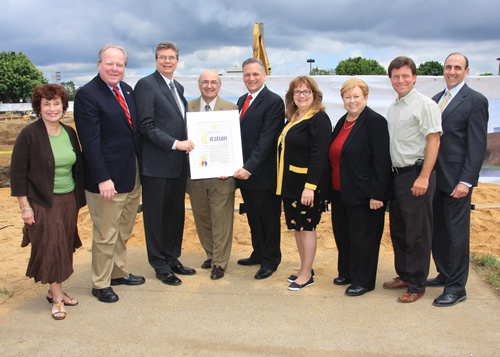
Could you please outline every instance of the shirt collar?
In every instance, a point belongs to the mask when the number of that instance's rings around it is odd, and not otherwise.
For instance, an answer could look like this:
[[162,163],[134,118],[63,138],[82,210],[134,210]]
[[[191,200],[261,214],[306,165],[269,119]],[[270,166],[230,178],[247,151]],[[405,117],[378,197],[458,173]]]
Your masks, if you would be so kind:
[[[462,88],[465,84],[465,81],[462,81],[462,82],[454,87],[455,88],[449,89],[450,93],[450,97],[453,98],[456,96],[456,95]],[[448,91],[448,88],[446,88],[443,94],[443,98],[445,96],[447,91]]]
[[214,111],[215,105],[218,97],[215,97],[210,103],[206,103],[202,97],[200,95],[200,109],[202,112],[207,104],[210,106],[210,107],[212,111]]

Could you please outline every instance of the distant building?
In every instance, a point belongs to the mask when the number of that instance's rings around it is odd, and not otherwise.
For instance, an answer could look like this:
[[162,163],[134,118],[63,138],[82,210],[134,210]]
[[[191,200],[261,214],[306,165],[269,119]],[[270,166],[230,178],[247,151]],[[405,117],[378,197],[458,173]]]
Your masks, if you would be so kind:
[[229,67],[226,69],[226,73],[229,74],[241,74],[243,73],[242,68],[241,66],[232,66],[234,67]]

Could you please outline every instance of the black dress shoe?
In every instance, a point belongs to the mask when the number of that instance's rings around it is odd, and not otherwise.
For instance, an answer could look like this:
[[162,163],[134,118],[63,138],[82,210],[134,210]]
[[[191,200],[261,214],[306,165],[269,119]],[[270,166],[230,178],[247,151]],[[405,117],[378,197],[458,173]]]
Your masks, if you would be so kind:
[[98,289],[92,288],[92,295],[96,297],[99,301],[109,303],[117,302],[119,299],[118,295],[115,293],[111,287],[106,287],[108,288]]
[[212,268],[211,261],[212,263],[212,259],[208,259],[204,261],[201,266],[202,269],[208,269]]
[[288,289],[294,291],[300,290],[304,289],[304,288],[314,284],[314,280],[312,276],[311,277],[305,284],[300,285],[295,282],[293,282],[289,285]]
[[136,276],[132,274],[130,274],[124,277],[115,279],[111,279],[111,284],[112,286],[117,285],[140,285],[145,283],[145,278],[141,276]]
[[[295,281],[297,278],[297,276],[296,275],[292,275],[286,280],[291,283]],[[311,271],[311,275],[314,279],[315,277],[315,273],[313,268]]]
[[162,283],[169,285],[179,285],[183,282],[172,272],[168,272],[164,273],[156,273],[156,277],[160,280],[162,281]]
[[346,285],[351,283],[351,280],[347,278],[340,276],[333,280],[333,283],[336,285]]
[[196,270],[195,270],[191,268],[185,267],[181,264],[180,263],[176,265],[172,267],[171,267],[173,271],[174,272],[181,275],[192,275],[196,274]]
[[445,279],[440,276],[442,275],[438,275],[438,276],[432,279],[428,279],[427,282],[427,286],[432,287],[444,287],[446,282]]
[[212,280],[216,280],[221,278],[224,277],[224,270],[221,266],[217,265],[214,265],[212,269],[210,277]]
[[257,272],[254,277],[256,279],[263,279],[267,278],[271,276],[275,270],[270,269],[261,267]]
[[345,294],[349,296],[360,296],[368,292],[373,290],[373,288],[371,289],[365,288],[360,286],[352,285],[346,289]]
[[260,263],[250,258],[241,258],[243,259],[240,259],[236,262],[240,265],[249,266],[252,266],[260,264]]
[[465,292],[461,292],[463,293],[456,295],[458,294],[444,293],[442,294],[437,298],[433,301],[433,305],[436,306],[440,307],[453,306],[459,303],[460,302],[465,301],[467,297]]

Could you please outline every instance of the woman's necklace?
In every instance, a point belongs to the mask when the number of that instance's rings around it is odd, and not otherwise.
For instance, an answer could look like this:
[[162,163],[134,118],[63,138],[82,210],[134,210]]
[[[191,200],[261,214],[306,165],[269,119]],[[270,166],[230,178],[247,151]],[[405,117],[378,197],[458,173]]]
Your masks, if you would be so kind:
[[354,127],[355,122],[356,124],[357,119],[353,121],[351,125],[347,127],[345,126],[345,122],[347,122],[347,119],[344,123],[343,129],[344,128],[346,130],[350,129],[353,125]]

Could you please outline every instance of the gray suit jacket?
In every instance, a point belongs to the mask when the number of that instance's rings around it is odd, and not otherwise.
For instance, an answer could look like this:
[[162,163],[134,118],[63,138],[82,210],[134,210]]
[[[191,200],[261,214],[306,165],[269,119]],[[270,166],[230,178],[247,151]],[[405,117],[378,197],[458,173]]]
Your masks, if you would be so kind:
[[[154,73],[139,80],[135,87],[134,94],[137,107],[139,127],[139,142],[140,150],[139,161],[141,174],[146,176],[164,178],[178,178],[186,172],[188,166],[187,161],[187,156],[185,152],[171,149],[176,139],[182,141],[187,139],[185,118],[180,111],[172,94],[164,79],[159,72],[155,71]],[[184,89],[182,85],[174,80],[175,85],[187,111],[187,102],[183,95]]]
[[[444,110],[442,114],[442,124],[443,134],[441,138],[439,153],[435,168],[438,189],[449,194],[453,191],[454,187],[461,181],[477,186],[479,174],[486,150],[488,113],[488,101],[482,94],[472,89],[465,84]],[[444,92],[444,90],[433,97],[434,101],[438,102]]]

